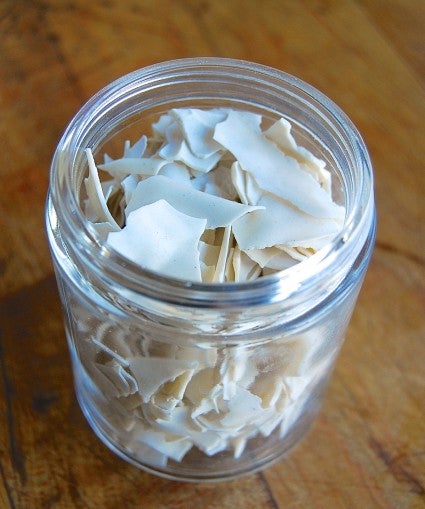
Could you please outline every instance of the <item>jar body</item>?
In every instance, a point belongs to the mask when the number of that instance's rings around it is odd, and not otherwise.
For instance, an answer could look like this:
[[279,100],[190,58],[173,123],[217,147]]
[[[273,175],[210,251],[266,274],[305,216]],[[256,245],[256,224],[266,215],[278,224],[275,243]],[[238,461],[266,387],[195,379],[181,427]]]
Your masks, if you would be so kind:
[[[263,468],[279,459],[305,435],[318,411],[358,293],[366,264],[362,264],[322,307],[300,321],[288,331],[285,324],[258,332],[254,327],[242,334],[222,336],[218,342],[201,330],[185,334],[179,327],[174,330],[146,318],[125,317],[103,305],[101,298],[76,285],[58,265],[57,274],[65,311],[66,332],[72,360],[77,397],[86,418],[100,439],[121,457],[143,469],[172,479],[209,481],[233,478]],[[125,361],[130,358],[151,361],[157,367],[163,361],[176,368],[170,378],[181,371],[182,385],[173,388],[168,379],[148,400],[140,395],[133,367]],[[186,385],[185,375],[192,370],[194,374]],[[175,443],[163,443],[170,436]],[[173,424],[183,418],[186,424]]]
[[[326,257],[339,268],[335,271],[323,263],[307,289],[298,280],[291,286],[290,281],[276,278],[254,288],[215,290],[214,296],[202,297],[210,289],[176,284],[168,293],[161,290],[168,283],[161,280],[151,281],[150,285],[124,284],[109,273],[108,259],[98,266],[87,257],[86,237],[75,235],[62,210],[59,187],[52,184],[46,210],[48,235],[65,315],[66,332],[72,361],[76,391],[81,408],[94,431],[107,446],[135,466],[168,478],[191,481],[210,481],[234,478],[261,469],[280,458],[304,436],[318,411],[350,318],[373,248],[375,224],[371,186],[362,206],[361,227],[357,228],[356,250],[345,249],[348,237],[340,240],[340,254],[331,252]],[[123,116],[104,134],[98,135],[99,147],[125,124],[125,128],[158,109],[156,102],[143,110],[143,95],[138,96],[137,109],[127,107],[133,99],[123,92],[121,105],[117,110]],[[52,172],[69,172],[75,166],[83,144],[81,134],[73,146],[63,144]],[[185,84],[191,97],[204,94],[193,103],[219,103],[239,100],[234,91],[220,98],[205,97],[208,80],[199,80],[199,66],[192,63],[198,70],[198,82],[194,89],[193,76]],[[184,97],[157,91],[164,104],[174,104]],[[82,174],[74,173],[72,183],[77,196]],[[263,104],[250,105],[250,109],[272,110],[263,96]],[[294,113],[292,120],[312,124],[305,132],[316,129],[311,119],[301,120]],[[176,82],[176,76],[168,71],[168,83]],[[87,128],[80,125],[80,133],[87,129],[100,131],[100,126]],[[222,70],[222,82],[229,81],[229,74]],[[345,202],[352,200],[344,189]],[[148,100],[156,95],[149,89]],[[344,175],[344,167],[339,163],[339,171]],[[89,249],[99,249],[92,241]]]

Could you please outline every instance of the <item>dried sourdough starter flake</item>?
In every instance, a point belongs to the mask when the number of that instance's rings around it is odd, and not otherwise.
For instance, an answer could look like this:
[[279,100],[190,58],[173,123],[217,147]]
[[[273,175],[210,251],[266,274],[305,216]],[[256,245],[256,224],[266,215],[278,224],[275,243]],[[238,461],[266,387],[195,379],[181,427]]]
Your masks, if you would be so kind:
[[252,175],[261,189],[269,192],[284,200],[288,201],[300,210],[317,217],[339,219],[343,218],[343,209],[333,202],[328,192],[321,187],[320,183],[309,174],[301,169],[297,160],[286,154],[274,143],[268,140],[260,128],[244,121],[244,118],[234,111],[230,111],[225,120],[216,126],[214,139],[219,142],[232,153],[243,169]]
[[151,204],[139,208],[128,214],[126,227],[118,232],[111,232],[108,236],[108,244],[126,257],[142,266],[171,277],[177,277],[197,281],[201,280],[199,257],[197,250],[198,243],[206,225],[206,219],[199,219],[183,214],[167,203],[163,198]]
[[260,209],[261,206],[257,207],[245,205],[206,193],[195,189],[183,182],[177,182],[168,177],[162,175],[158,175],[141,181],[133,192],[132,197],[125,210],[127,214],[146,205],[156,202],[160,200],[164,200],[176,209],[189,217],[204,218],[207,220],[206,225],[206,229],[214,229],[229,226],[237,219],[249,212]]
[[[331,174],[325,167],[325,163],[305,148],[298,146],[291,133],[291,124],[285,119],[280,119],[267,129],[262,130],[262,117],[254,113],[223,108],[204,110],[193,108],[171,109],[154,124],[152,138],[143,135],[132,147],[127,140],[122,158],[114,160],[107,156],[99,169],[113,179],[101,184],[92,154],[88,148],[89,177],[85,180],[87,195],[85,212],[107,244],[142,267],[176,278],[207,282],[245,281],[288,268],[316,252],[332,240],[341,230],[345,209],[332,200]],[[193,222],[194,218],[206,221],[200,235],[201,223]],[[191,226],[194,234],[189,240]],[[206,235],[214,240],[205,241]]]
[[[152,137],[143,136],[133,145],[126,141],[122,158],[114,160],[105,155],[105,162],[97,168],[91,150],[87,149],[89,173],[85,182],[87,197],[84,204],[87,217],[110,247],[142,267],[170,277],[202,282],[247,281],[288,268],[314,254],[339,233],[344,217],[344,208],[333,201],[331,175],[324,162],[295,142],[288,120],[281,119],[266,129],[262,128],[263,118],[257,114],[221,108],[206,110],[184,108],[171,110],[154,124]],[[266,437],[275,431],[283,437],[296,421],[309,397],[309,388],[325,376],[329,362],[316,363],[319,346],[315,333],[274,344],[273,340],[261,348],[262,355],[254,355],[245,346],[225,349],[167,345],[151,338],[134,339],[134,332],[113,330],[100,323],[95,335],[88,340],[82,353],[90,367],[90,375],[101,390],[114,398],[117,409],[127,415],[126,428],[130,434],[127,448],[153,465],[164,467],[169,459],[180,462],[194,445],[209,456],[232,448],[236,459],[242,455],[249,439],[258,435]],[[98,169],[109,178],[101,183]]]

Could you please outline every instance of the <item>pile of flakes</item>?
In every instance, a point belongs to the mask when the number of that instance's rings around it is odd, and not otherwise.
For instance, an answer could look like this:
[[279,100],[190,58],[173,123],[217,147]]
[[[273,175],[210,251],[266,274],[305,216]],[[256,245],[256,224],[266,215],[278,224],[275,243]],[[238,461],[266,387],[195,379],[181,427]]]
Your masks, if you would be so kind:
[[170,459],[180,463],[193,447],[210,457],[224,451],[231,451],[235,458],[240,458],[246,449],[248,441],[255,437],[268,437],[275,432],[274,441],[286,437],[302,414],[319,384],[326,378],[337,351],[323,358],[322,343],[318,340],[323,331],[318,331],[270,342],[253,349],[245,346],[235,346],[231,348],[204,348],[188,345],[167,344],[122,328],[112,328],[106,323],[100,323],[93,335],[93,317],[90,318],[87,328],[88,336],[80,354],[92,381],[108,399],[108,408],[104,418],[111,420],[124,438],[121,444],[135,457],[154,467],[165,467]]
[[297,145],[291,133],[291,124],[282,118],[266,130],[262,130],[262,116],[251,112],[220,108],[208,110],[182,108],[171,110],[152,125],[153,137],[144,136],[132,146],[126,141],[123,158],[112,160],[107,156],[98,169],[112,177],[101,182],[91,150],[87,149],[89,176],[85,181],[87,193],[85,212],[110,247],[142,267],[170,277],[199,282],[242,282],[288,268],[310,256],[329,242],[341,229],[346,210],[332,200],[330,172],[325,168],[325,163],[306,149]]
[[[329,242],[342,227],[345,210],[332,200],[330,174],[321,160],[295,142],[288,122],[282,118],[266,129],[262,129],[263,117],[251,112],[217,108],[209,110],[191,109],[172,109],[153,125],[153,136],[144,136],[132,146],[126,141],[123,158],[113,160],[105,155],[105,162],[97,167],[91,151],[87,150],[89,174],[85,182],[87,193],[85,212],[106,244],[142,267],[171,277],[200,282],[242,282],[288,268],[310,256]],[[280,437],[285,436],[300,415],[313,389],[326,375],[329,364],[313,362],[321,342],[319,331],[291,339],[283,338],[262,345],[258,350],[245,347],[213,348],[164,344],[137,334],[123,332],[123,327],[100,323],[94,328],[92,316],[88,320],[84,363],[93,381],[117,408],[117,415],[126,415],[127,450],[152,465],[164,467],[169,459],[180,462],[193,446],[210,456],[231,449],[236,459],[243,453],[247,440],[257,436],[267,437],[276,430]],[[100,180],[99,170],[111,177]]]

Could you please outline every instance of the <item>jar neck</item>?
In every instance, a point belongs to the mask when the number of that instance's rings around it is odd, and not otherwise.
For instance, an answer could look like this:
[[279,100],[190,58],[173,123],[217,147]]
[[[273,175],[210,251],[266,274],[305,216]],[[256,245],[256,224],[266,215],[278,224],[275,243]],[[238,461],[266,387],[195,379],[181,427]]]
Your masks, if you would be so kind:
[[[364,250],[365,244],[373,246],[374,232],[373,180],[371,165],[364,143],[352,123],[331,101],[308,85],[279,71],[246,62],[223,59],[187,59],[149,67],[125,77],[110,85],[90,100],[73,119],[60,141],[52,162],[51,181],[51,203],[50,226],[55,230],[75,268],[100,288],[108,288],[124,302],[142,310],[159,305],[182,309],[238,310],[249,307],[260,308],[276,304],[297,315],[324,299],[336,289],[356,263],[362,264],[370,254],[371,248]],[[172,279],[141,269],[100,243],[94,230],[80,208],[80,190],[85,174],[84,150],[87,146],[98,147],[117,132],[122,123],[130,123],[135,115],[142,116],[159,108],[165,109],[171,104],[186,104],[189,96],[193,104],[213,102],[272,113],[278,116],[291,115],[305,119],[305,129],[313,132],[318,128],[327,134],[319,140],[335,161],[340,180],[347,213],[343,228],[331,243],[304,261],[282,272],[245,283],[202,284]]]

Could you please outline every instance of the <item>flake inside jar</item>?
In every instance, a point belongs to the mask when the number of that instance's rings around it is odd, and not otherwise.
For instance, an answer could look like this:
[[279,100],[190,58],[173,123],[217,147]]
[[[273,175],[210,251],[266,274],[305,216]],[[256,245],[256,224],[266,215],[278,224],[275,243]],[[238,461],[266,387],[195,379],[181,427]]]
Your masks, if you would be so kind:
[[[89,173],[85,183],[87,196],[84,205],[86,214],[107,246],[141,267],[169,277],[205,283],[244,282],[287,269],[313,255],[333,239],[341,229],[346,210],[333,200],[331,174],[322,160],[295,142],[288,120],[280,119],[265,129],[260,114],[221,108],[206,110],[184,108],[171,110],[154,123],[152,137],[143,136],[133,145],[125,143],[123,156],[114,160],[107,156],[104,163],[96,166],[92,153],[87,149]],[[165,465],[169,459],[180,462],[193,446],[210,455],[233,448],[235,458],[241,456],[249,439],[258,435],[266,437],[276,430],[285,435],[296,420],[307,398],[307,388],[327,370],[327,366],[313,368],[312,358],[317,347],[313,337],[299,337],[272,350],[269,358],[252,358],[246,348],[239,347],[223,351],[210,347],[207,354],[199,348],[153,348],[148,341],[126,350],[125,341],[103,336],[91,338],[90,356],[94,363],[91,375],[100,389],[115,397],[134,419],[128,447],[134,454],[141,450],[158,465]]]
[[[252,112],[221,108],[210,109],[182,108],[169,110],[153,126],[153,134],[149,138],[144,135],[132,146],[126,141],[123,156],[115,160],[107,156],[104,163],[96,167],[91,151],[87,149],[89,175],[85,182],[87,193],[85,208],[87,215],[107,245],[142,267],[171,277],[202,282],[240,282],[289,268],[301,260],[297,248],[303,248],[304,258],[313,254],[332,240],[342,228],[345,209],[333,201],[331,175],[324,162],[304,147],[298,146],[291,132],[291,124],[285,119],[279,119],[267,128],[262,128],[264,122],[261,116]],[[202,236],[213,232],[212,249],[204,249]],[[111,178],[107,187],[102,186],[98,171]],[[150,237],[144,232],[147,224],[156,225]],[[193,228],[193,240],[188,244],[185,232]],[[207,221],[195,226],[194,218]],[[219,254],[212,260],[213,246]],[[188,259],[193,270],[185,269]],[[158,261],[157,253],[167,253]],[[153,254],[152,240],[157,248]],[[171,236],[164,233],[167,228]]]

